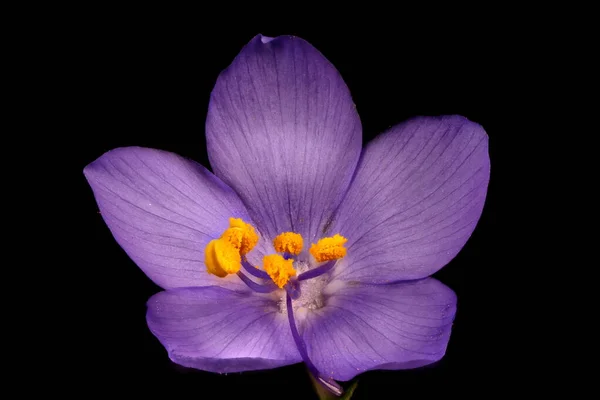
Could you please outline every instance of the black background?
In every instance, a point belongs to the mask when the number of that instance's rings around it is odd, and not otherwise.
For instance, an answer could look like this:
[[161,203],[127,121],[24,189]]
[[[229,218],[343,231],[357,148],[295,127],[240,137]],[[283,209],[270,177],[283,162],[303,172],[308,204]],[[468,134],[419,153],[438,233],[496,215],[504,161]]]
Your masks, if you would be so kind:
[[272,28],[266,25],[243,29],[236,25],[213,30],[157,16],[151,20],[131,17],[84,18],[71,27],[63,72],[69,81],[75,130],[76,168],[80,173],[76,189],[82,224],[78,287],[72,301],[80,303],[83,311],[75,314],[78,339],[84,346],[76,348],[70,364],[89,392],[134,393],[140,397],[188,392],[196,398],[315,398],[304,368],[301,364],[275,370],[221,375],[187,369],[171,363],[165,350],[145,326],[145,301],[161,289],[152,283],[118,246],[100,216],[93,196],[81,170],[111,148],[136,145],[167,150],[194,159],[210,169],[205,149],[204,126],[210,93],[220,71],[227,67],[243,46],[258,32],[270,36],[292,34],[308,40],[334,64],[349,87],[362,121],[364,142],[396,123],[417,115],[460,114],[484,126],[490,138],[491,179],[483,215],[470,240],[456,258],[434,276],[458,293],[458,312],[446,356],[436,365],[409,371],[372,371],[361,375],[354,399],[405,398],[414,394],[427,397],[431,393],[465,395],[481,384],[493,388],[504,383],[496,372],[500,367],[494,352],[499,321],[489,315],[492,300],[490,292],[499,273],[495,209],[498,203],[495,181],[503,166],[498,160],[497,140],[510,133],[504,118],[511,107],[504,98],[509,90],[514,58],[500,35],[483,36],[481,27],[451,23],[436,31],[426,25],[408,29],[364,30],[354,26],[343,29],[318,29],[314,26]]

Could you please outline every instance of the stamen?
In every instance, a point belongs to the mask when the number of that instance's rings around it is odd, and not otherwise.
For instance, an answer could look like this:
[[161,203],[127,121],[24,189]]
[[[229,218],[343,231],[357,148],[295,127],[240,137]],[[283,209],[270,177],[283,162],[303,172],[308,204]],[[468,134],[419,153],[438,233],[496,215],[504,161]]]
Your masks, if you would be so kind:
[[229,218],[230,227],[226,229],[219,239],[215,239],[210,241],[205,248],[205,265],[208,273],[223,278],[230,274],[236,273],[240,270],[242,259],[258,243],[258,237],[252,225],[245,223],[241,218]]
[[280,253],[288,253],[292,255],[298,255],[302,251],[303,245],[303,239],[301,235],[297,233],[293,232],[284,232],[275,237],[273,244],[276,251]]
[[269,293],[274,291],[278,289],[276,285],[272,282],[268,282],[267,284],[259,284],[253,281],[248,277],[240,271],[237,274],[244,283],[250,288],[254,291],[260,293]]
[[328,272],[335,266],[336,262],[335,260],[332,260],[320,266],[307,271],[303,273],[298,276],[298,281],[301,281],[318,277]]
[[301,295],[300,286],[297,279],[292,278],[289,281],[285,286],[285,289],[288,295],[294,300],[298,299]]
[[346,238],[338,234],[337,234],[332,237],[326,237],[319,240],[316,244],[312,244],[310,250],[311,255],[319,262],[334,260],[342,258],[346,255],[346,249],[343,245],[347,242]]
[[305,343],[304,342],[298,331],[293,314],[292,299],[289,294],[286,297],[286,303],[287,307],[288,319],[293,337],[298,350],[305,364],[311,373],[324,387],[337,396],[341,396],[343,393],[343,388],[332,379],[323,377],[309,358]]
[[263,266],[265,271],[279,288],[283,288],[292,276],[296,276],[296,272],[293,266],[293,260],[289,259],[289,260],[284,259],[280,254],[271,254],[263,257]]
[[207,272],[222,278],[230,274],[237,273],[241,267],[241,257],[239,251],[228,241],[221,239],[216,239],[209,242],[205,249],[205,265],[207,269]]
[[233,246],[237,248],[242,256],[251,251],[258,242],[258,237],[252,225],[245,223],[241,218],[229,218],[230,227],[226,229],[221,238],[230,242]]
[[242,260],[242,265],[246,271],[247,272],[256,277],[262,279],[269,280],[270,278],[268,274],[264,271],[257,268],[253,266],[245,260]]

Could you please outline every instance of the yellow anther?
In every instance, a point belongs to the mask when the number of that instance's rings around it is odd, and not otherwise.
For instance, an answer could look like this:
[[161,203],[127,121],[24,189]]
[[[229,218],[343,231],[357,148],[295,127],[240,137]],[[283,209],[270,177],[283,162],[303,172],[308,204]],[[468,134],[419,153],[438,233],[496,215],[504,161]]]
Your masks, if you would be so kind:
[[286,252],[294,255],[298,255],[302,251],[303,245],[303,239],[301,235],[297,233],[291,232],[284,232],[279,235],[275,238],[273,242],[275,250],[281,253]]
[[237,248],[242,256],[251,251],[258,242],[258,236],[252,226],[239,218],[229,218],[230,227],[226,229],[221,238],[227,241]]
[[237,273],[241,267],[241,260],[240,251],[228,241],[224,239],[216,239],[209,242],[205,249],[205,264],[208,272],[222,278],[230,274]]
[[318,262],[320,262],[338,259],[344,257],[346,254],[346,248],[342,246],[347,242],[346,238],[338,234],[337,234],[332,237],[326,237],[321,239],[315,244],[311,244],[310,252],[316,260]]
[[293,267],[293,260],[291,259],[285,260],[281,255],[277,254],[273,254],[264,256],[263,261],[263,265],[265,270],[270,277],[273,281],[279,288],[283,288],[290,278],[291,277],[296,275],[296,271]]

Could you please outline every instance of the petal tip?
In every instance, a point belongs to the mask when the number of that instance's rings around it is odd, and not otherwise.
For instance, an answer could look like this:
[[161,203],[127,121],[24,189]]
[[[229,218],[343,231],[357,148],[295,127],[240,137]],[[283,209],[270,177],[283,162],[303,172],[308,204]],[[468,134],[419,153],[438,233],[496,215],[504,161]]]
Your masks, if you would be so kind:
[[311,44],[304,39],[300,37],[292,35],[281,35],[272,37],[261,34],[258,34],[252,38],[248,44],[250,46],[255,49],[262,45],[266,45],[278,47],[283,46],[283,47],[288,46],[294,43],[297,43],[302,46],[307,45],[314,48]]
[[148,312],[150,312],[157,303],[160,300],[164,297],[163,293],[165,293],[162,291],[157,293],[156,293],[149,298],[146,302],[147,313]]
[[105,152],[93,161],[84,167],[83,171],[84,175],[89,182],[98,176],[99,171],[98,169],[101,164],[108,158],[112,156],[118,155],[124,151],[130,150],[134,150],[139,149],[136,147],[118,147]]
[[[446,126],[453,126],[458,128],[461,133],[472,133],[477,136],[480,137],[487,142],[489,138],[487,133],[481,124],[473,121],[464,116],[457,114],[447,114],[449,115],[428,116],[422,115],[411,118],[400,124],[397,126],[407,125],[415,123],[429,124],[434,123],[440,123]],[[394,129],[396,127],[392,127],[390,130]]]
[[461,115],[448,115],[442,117],[450,123],[453,123],[457,125],[462,125],[463,129],[467,130],[471,130],[476,132],[476,134],[480,135],[486,138],[488,137],[487,133],[481,124],[473,121]]
[[271,37],[260,34],[256,36],[260,39],[261,43],[266,44],[276,39],[274,38],[276,37]]
[[149,151],[153,151],[163,152],[160,150],[156,150],[143,147],[139,146],[126,146],[114,148],[105,152],[101,155],[95,160],[90,163],[85,167],[83,171],[86,177],[94,173],[93,172],[97,169],[97,165],[111,158],[128,157],[133,154],[142,154]]
[[83,168],[83,173],[88,182],[92,179],[94,173],[95,167],[95,161],[90,163]]

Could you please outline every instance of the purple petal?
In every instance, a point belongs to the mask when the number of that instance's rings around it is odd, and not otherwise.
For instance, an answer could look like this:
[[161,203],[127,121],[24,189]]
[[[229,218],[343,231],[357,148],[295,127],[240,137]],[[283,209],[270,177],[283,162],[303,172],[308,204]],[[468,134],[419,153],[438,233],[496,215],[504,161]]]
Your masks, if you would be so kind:
[[300,38],[283,36],[272,39],[257,35],[241,52],[227,69],[222,72],[212,93],[206,127],[208,153],[214,172],[240,195],[253,219],[270,238],[284,231],[298,232],[308,241],[315,240],[345,193],[359,158],[361,149],[361,124],[348,89],[338,72],[315,48]]
[[166,348],[172,361],[183,366],[220,373],[235,372],[250,370],[268,369],[300,362],[301,358],[294,344],[285,314],[281,313],[279,306],[271,297],[250,293],[241,293],[218,287],[180,288],[157,293],[148,302],[147,322],[152,332]]
[[229,217],[237,217],[250,221],[243,204],[233,191],[201,165],[172,153],[147,148],[127,147],[109,151],[85,168],[84,173],[92,188],[102,216],[118,243],[138,266],[158,285],[165,288],[196,286],[224,285],[228,287],[245,288],[236,276],[218,278],[207,273],[204,263],[204,248],[209,241],[220,236],[229,225]]
[[313,362],[322,373],[335,379],[344,381],[352,379],[356,375],[370,369],[409,369],[426,365],[441,359],[445,353],[456,309],[456,297],[453,291],[435,279],[427,278],[423,280],[386,285],[347,284],[333,293],[323,308],[307,316],[303,335],[308,347],[310,356]]
[[490,170],[488,151],[488,138],[482,127],[459,116],[433,118],[421,117],[396,126],[373,141],[365,149],[358,167],[356,176],[340,208],[330,233],[340,233],[347,238],[347,255],[336,269],[336,278],[344,280],[355,280],[370,283],[381,283],[422,278],[431,275],[449,262],[461,250],[473,231],[480,217],[486,196]]

